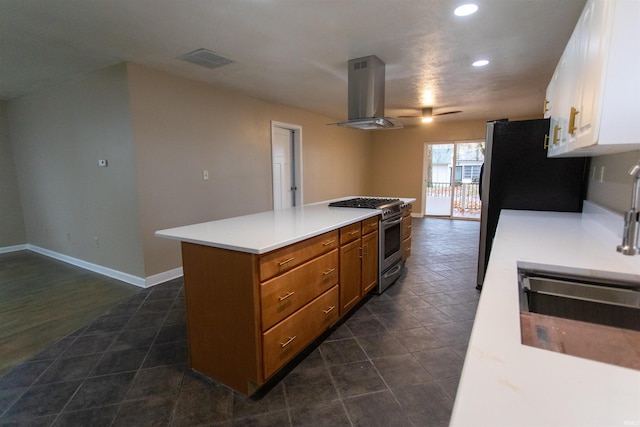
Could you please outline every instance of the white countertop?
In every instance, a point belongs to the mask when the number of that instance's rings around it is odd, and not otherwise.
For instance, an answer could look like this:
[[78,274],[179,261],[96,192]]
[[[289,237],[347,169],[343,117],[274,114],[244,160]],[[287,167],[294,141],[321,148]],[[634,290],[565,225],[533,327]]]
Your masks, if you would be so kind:
[[[640,256],[623,256],[614,250],[621,241],[615,233],[593,220],[597,215],[570,213],[519,211],[502,211],[467,352],[450,426],[613,426],[640,425],[640,371],[607,364],[532,347],[521,344],[519,317],[519,291],[517,281],[517,262],[521,261],[543,264],[614,272],[627,274],[640,281]],[[620,218],[619,227],[621,232],[623,222]]]
[[[381,214],[381,210],[371,209],[328,207],[331,200],[275,211],[271,211],[157,231],[156,236],[232,250],[258,254],[265,253],[321,234],[352,223]],[[412,203],[416,199],[406,198],[400,198],[404,203]],[[337,200],[346,199],[351,197],[345,197]]]

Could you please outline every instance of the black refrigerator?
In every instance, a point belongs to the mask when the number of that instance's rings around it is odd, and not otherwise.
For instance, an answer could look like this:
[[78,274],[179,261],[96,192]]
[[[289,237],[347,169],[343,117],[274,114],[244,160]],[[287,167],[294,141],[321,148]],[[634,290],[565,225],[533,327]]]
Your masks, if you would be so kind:
[[501,209],[573,212],[580,212],[585,195],[589,165],[586,157],[548,158],[546,146],[549,129],[549,119],[538,119],[519,121],[488,121],[485,148],[485,157],[481,175],[480,194],[482,203],[477,282],[477,289],[481,289]]

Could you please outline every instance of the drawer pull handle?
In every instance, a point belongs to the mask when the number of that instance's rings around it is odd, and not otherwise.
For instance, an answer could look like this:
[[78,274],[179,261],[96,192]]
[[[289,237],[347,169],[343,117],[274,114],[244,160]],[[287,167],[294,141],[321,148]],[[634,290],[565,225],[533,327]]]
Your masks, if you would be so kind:
[[296,339],[296,336],[292,336],[294,337],[288,337],[288,340],[285,342],[280,344],[282,349],[289,345],[292,341]]
[[294,260],[293,256],[292,258],[287,259],[283,261],[278,264],[280,266],[282,266],[293,261]]
[[335,310],[335,306],[331,306],[329,307],[325,310],[322,311],[326,314],[330,313],[334,308]]
[[330,245],[335,242],[335,239],[332,239],[323,243],[323,246],[327,246]]
[[359,233],[359,230],[356,230],[349,232],[349,235],[354,235]]
[[292,296],[296,292],[290,291],[292,292],[288,292],[286,295],[279,297],[279,301],[283,301]]
[[330,269],[324,272],[323,273],[324,276],[328,275],[335,271],[335,269],[333,268]]

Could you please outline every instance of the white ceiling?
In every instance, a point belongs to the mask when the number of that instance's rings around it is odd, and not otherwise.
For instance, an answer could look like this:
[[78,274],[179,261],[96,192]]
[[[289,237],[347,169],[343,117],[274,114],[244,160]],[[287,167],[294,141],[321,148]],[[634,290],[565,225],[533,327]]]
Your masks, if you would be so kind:
[[[422,106],[433,106],[435,114],[451,110],[464,111],[438,120],[481,119],[524,116],[540,113],[547,84],[586,0],[476,0],[480,11],[463,19],[453,16],[452,10],[465,0],[39,0],[0,0],[0,98],[7,100],[124,61],[130,61],[221,86],[271,102],[293,106],[341,120],[347,117],[347,60],[374,54],[386,63],[386,116],[418,114]],[[206,48],[236,62],[214,70],[203,68],[176,58],[198,48]],[[470,63],[479,58],[490,59],[490,66],[473,68]]]

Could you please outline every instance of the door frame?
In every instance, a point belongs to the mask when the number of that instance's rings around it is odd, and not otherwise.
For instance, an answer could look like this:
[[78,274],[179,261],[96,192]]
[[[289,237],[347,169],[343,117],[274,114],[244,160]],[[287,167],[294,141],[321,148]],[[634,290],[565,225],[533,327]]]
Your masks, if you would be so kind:
[[485,143],[486,147],[486,139],[471,139],[467,140],[463,139],[458,140],[442,141],[425,141],[423,147],[423,158],[422,181],[422,194],[423,202],[422,204],[423,216],[427,216],[427,202],[426,198],[427,182],[426,180],[427,176],[426,172],[428,164],[427,163],[427,149],[428,145],[435,145],[452,144],[453,146],[452,168],[450,172],[451,191],[450,214],[441,216],[433,215],[435,217],[459,220],[470,220],[477,221],[481,218],[472,218],[454,215],[454,186],[458,153],[458,144],[473,143]]
[[271,143],[270,147],[271,159],[270,158],[271,168],[272,194],[272,209],[274,209],[275,204],[273,199],[275,195],[273,169],[273,148],[274,132],[276,128],[286,129],[292,132],[293,136],[293,155],[291,160],[294,165],[294,177],[297,189],[296,192],[296,206],[300,206],[304,204],[303,188],[303,166],[302,143],[302,127],[298,125],[271,120],[270,124],[271,134]]

